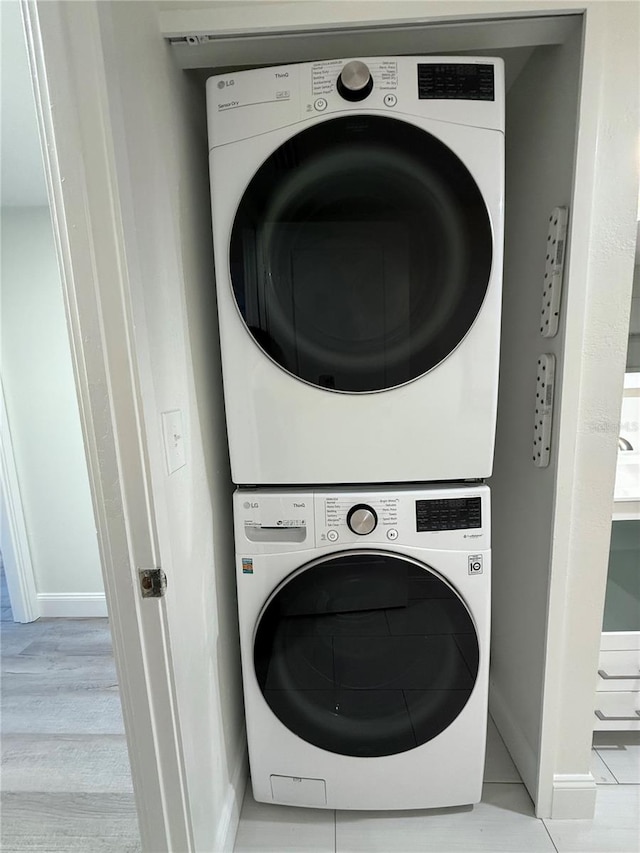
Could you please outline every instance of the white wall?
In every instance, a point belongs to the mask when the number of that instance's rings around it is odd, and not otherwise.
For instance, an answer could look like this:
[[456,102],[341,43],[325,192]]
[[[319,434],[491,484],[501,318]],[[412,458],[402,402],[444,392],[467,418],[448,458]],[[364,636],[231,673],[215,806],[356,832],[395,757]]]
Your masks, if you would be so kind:
[[[2,210],[2,250],[1,273],[2,286],[1,351],[2,377],[25,518],[41,611],[43,615],[56,615],[60,599],[86,594],[93,596],[89,612],[95,614],[96,595],[104,592],[70,353],[62,293],[48,208],[25,208],[7,207]],[[76,609],[72,615],[83,615],[86,611]]]
[[541,780],[553,772],[553,792],[539,797],[538,810],[557,818],[591,816],[596,793],[590,770],[589,746],[594,724],[594,674],[597,668],[606,582],[621,403],[631,300],[638,197],[639,60],[640,8],[637,3],[595,3],[587,9],[573,206],[565,324],[565,346],[554,527],[551,538],[552,558],[540,770]]
[[[233,838],[245,778],[244,727],[240,674],[231,501],[232,490],[226,442],[218,343],[208,181],[204,88],[175,67],[170,50],[159,35],[155,2],[99,4],[110,112],[112,122],[138,360],[161,561],[168,578],[166,600],[178,712],[195,850],[214,851]],[[186,466],[168,475],[163,447],[160,413],[178,409],[182,413]]]
[[556,337],[544,340],[539,331],[549,215],[555,206],[569,206],[571,200],[581,43],[579,25],[573,38],[565,46],[537,48],[507,96],[506,153],[507,182],[502,340],[495,467],[490,483],[493,496],[493,567],[492,708],[532,796],[536,795],[544,681],[551,538],[557,468],[557,445],[552,436],[550,467],[537,469],[532,462],[533,426],[538,356],[542,353],[556,354],[558,384],[562,375],[563,322]]
[[2,153],[0,161],[1,206],[20,206],[31,207],[46,206],[48,202],[32,86],[29,70],[19,4],[18,0],[7,0],[0,3],[0,99],[2,120],[0,124],[0,146]]

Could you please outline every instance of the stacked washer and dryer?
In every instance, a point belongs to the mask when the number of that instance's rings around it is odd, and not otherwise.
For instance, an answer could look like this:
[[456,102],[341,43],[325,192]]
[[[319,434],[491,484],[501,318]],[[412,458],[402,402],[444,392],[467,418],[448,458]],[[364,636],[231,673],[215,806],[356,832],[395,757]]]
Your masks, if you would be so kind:
[[483,480],[491,474],[496,423],[502,267],[504,172],[504,74],[500,59],[401,56],[322,61],[223,74],[208,79],[207,94],[215,263],[226,414],[232,472],[241,652],[252,785],[258,801],[340,809],[416,809],[470,804],[480,800],[486,739],[490,612],[490,493]]

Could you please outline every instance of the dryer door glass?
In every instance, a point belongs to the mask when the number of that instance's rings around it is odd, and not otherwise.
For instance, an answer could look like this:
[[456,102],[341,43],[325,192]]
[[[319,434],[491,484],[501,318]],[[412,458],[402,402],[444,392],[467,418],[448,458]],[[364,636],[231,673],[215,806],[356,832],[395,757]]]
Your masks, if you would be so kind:
[[492,264],[492,232],[487,209],[475,181],[460,159],[437,138],[407,122],[375,116],[360,115],[329,120],[303,131],[275,151],[259,169],[244,194],[236,214],[230,242],[230,273],[238,308],[254,340],[273,361],[293,375],[316,386],[347,392],[372,392],[405,384],[429,371],[453,351],[469,331],[485,298]]
[[479,644],[473,621],[462,598],[433,569],[401,556],[374,551],[342,554],[316,561],[301,569],[280,586],[261,614],[254,639],[254,663],[258,684],[271,710],[290,731],[319,748],[349,756],[386,756],[413,749],[437,736],[458,717],[471,695],[479,670]]

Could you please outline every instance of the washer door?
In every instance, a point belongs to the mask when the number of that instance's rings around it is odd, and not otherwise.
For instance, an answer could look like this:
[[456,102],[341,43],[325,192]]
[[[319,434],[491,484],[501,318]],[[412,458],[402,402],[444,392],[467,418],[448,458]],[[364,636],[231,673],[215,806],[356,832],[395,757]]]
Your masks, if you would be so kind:
[[467,168],[447,146],[425,131],[399,120],[365,115],[332,119],[304,130],[275,151],[260,168],[246,190],[236,214],[230,244],[230,273],[238,308],[255,341],[271,359],[294,376],[319,387],[348,392],[370,392],[396,387],[424,374],[448,356],[467,334],[481,307],[488,286],[492,260],[492,231],[483,197]]
[[376,551],[359,551],[323,558],[299,569],[276,590],[260,615],[254,637],[254,663],[258,684],[269,707],[289,730],[313,745],[334,753],[363,757],[392,755],[418,747],[440,734],[457,718],[469,699],[478,674],[479,648],[475,625],[463,600],[434,570],[407,557]]

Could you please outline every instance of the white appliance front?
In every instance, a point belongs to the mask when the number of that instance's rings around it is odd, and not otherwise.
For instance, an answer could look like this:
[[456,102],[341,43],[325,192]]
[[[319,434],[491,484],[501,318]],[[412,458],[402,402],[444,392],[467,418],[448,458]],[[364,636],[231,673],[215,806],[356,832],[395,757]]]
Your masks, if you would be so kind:
[[457,806],[481,800],[487,720],[490,612],[490,498],[487,486],[408,488],[386,491],[325,489],[312,491],[237,490],[234,499],[235,533],[241,651],[250,765],[254,796],[258,801],[311,807],[351,809],[409,809]]
[[[504,170],[504,92],[502,60],[484,58],[397,57],[308,63],[218,75],[207,82],[214,248],[227,424],[234,483],[248,485],[401,482],[484,478],[491,474],[496,420],[502,266]],[[340,82],[347,71],[366,67],[370,86],[350,94]]]

